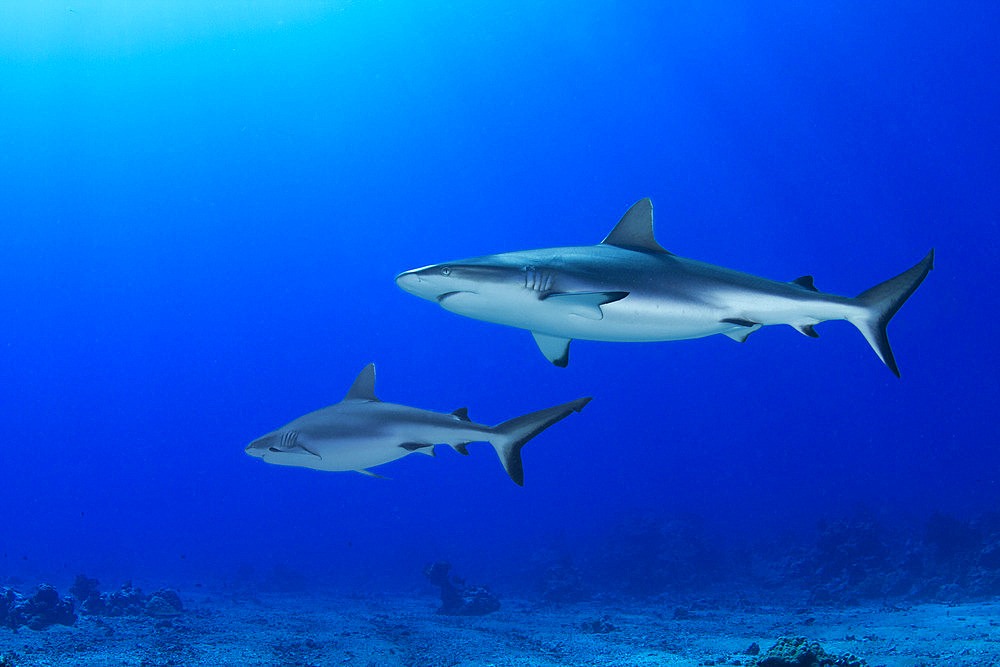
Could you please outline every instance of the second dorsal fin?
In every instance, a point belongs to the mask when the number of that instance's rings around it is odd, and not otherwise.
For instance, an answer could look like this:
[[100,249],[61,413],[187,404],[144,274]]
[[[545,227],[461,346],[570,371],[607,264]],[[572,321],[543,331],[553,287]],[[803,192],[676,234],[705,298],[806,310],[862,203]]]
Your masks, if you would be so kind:
[[629,249],[655,253],[668,253],[668,251],[658,244],[654,236],[652,214],[652,204],[650,198],[644,198],[635,203],[625,214],[614,228],[601,243]]

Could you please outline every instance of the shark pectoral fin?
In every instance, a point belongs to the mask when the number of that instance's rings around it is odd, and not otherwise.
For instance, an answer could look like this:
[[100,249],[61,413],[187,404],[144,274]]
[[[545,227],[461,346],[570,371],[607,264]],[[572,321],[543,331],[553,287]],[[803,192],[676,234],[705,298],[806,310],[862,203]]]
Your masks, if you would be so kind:
[[792,325],[799,331],[805,335],[812,338],[818,338],[819,334],[815,330],[812,325],[805,324],[807,325]]
[[762,324],[748,320],[737,318],[725,318],[721,322],[745,327],[745,329],[726,332],[723,334],[738,342],[745,342],[750,334],[762,327]]
[[626,297],[629,293],[625,291],[608,291],[606,292],[579,292],[575,293],[559,292],[551,293],[543,297],[543,300],[550,301],[561,306],[567,306],[570,314],[593,320],[601,320],[605,316],[600,306],[620,300]]
[[814,286],[813,280],[813,276],[809,275],[805,275],[807,276],[802,276],[790,282],[796,285],[803,288],[812,291],[816,292],[820,291]]
[[740,326],[749,327],[761,326],[761,323],[751,321],[746,319],[738,318],[727,318],[720,320],[720,322],[732,324]]
[[379,479],[390,479],[383,476],[369,471],[364,469],[360,469],[355,471],[363,475]]
[[553,364],[559,367],[565,367],[568,365],[569,353],[569,346],[573,339],[559,337],[533,331],[532,334],[537,345],[544,356]]
[[459,443],[452,445],[453,449],[462,455],[467,456],[469,453],[467,449],[468,442],[462,442],[464,443]]
[[409,452],[420,452],[431,456],[435,456],[434,451],[434,445],[432,444],[415,442],[407,442],[398,445]]

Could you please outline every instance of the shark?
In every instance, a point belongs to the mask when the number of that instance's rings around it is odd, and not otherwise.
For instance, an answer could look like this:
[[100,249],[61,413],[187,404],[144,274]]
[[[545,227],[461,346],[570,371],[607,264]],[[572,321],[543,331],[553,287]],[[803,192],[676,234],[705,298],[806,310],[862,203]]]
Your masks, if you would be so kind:
[[830,320],[847,320],[860,331],[880,359],[899,378],[899,370],[885,331],[889,321],[934,267],[933,248],[916,266],[851,298],[818,291],[810,274],[785,283],[679,256],[662,247],[654,237],[652,200],[646,198],[635,203],[600,244],[508,252],[431,265],[398,274],[396,285],[414,295],[438,303],[444,310],[476,319],[529,330],[543,355],[555,366],[567,367],[572,339],[626,342],[672,341],[721,334],[741,343],[764,325],[788,324],[810,338],[819,337],[814,325]]
[[377,477],[369,468],[381,465],[415,452],[433,456],[436,444],[447,444],[464,456],[468,454],[467,444],[484,440],[493,446],[505,471],[516,484],[523,487],[524,475],[521,449],[529,441],[546,429],[575,412],[580,412],[593,398],[585,397],[517,417],[491,427],[471,421],[467,408],[460,408],[450,413],[441,413],[379,400],[375,394],[375,364],[369,364],[360,372],[343,400],[338,403],[307,414],[251,442],[245,449],[246,453],[272,464],[302,467],[325,471],[354,471]]

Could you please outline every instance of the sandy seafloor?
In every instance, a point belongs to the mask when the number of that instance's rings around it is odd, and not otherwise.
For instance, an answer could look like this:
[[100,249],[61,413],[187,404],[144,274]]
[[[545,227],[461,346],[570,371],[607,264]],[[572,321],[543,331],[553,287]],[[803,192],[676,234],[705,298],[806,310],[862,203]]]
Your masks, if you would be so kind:
[[13,655],[12,665],[364,665],[468,665],[755,665],[757,658],[744,652],[755,642],[764,654],[780,636],[803,636],[819,642],[829,654],[852,653],[872,666],[1000,666],[1000,600],[974,603],[870,604],[834,609],[739,605],[703,600],[681,606],[668,602],[601,601],[557,606],[504,598],[500,611],[481,617],[438,616],[435,597],[343,596],[313,594],[260,594],[244,599],[184,591],[185,612],[168,623],[147,617],[80,617],[73,627],[53,626],[43,631],[0,629],[0,654]]

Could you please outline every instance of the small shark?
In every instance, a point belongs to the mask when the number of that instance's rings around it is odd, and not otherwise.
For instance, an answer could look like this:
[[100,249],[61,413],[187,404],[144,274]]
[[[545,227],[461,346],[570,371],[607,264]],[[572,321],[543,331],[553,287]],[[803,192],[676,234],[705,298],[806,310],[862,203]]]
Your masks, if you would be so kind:
[[741,342],[764,325],[789,324],[808,337],[818,337],[813,325],[829,320],[847,320],[859,329],[880,359],[898,377],[899,373],[886,333],[887,323],[933,268],[933,249],[915,267],[852,298],[817,291],[811,275],[788,282],[777,281],[673,255],[661,246],[654,237],[651,200],[646,198],[633,205],[599,246],[548,248],[490,255],[411,270],[398,275],[395,282],[407,292],[438,303],[445,309],[468,317],[530,330],[543,355],[556,366],[567,366],[572,339],[631,342],[679,340],[722,334]]
[[468,454],[466,447],[470,442],[487,441],[493,446],[505,470],[514,482],[523,486],[522,447],[541,432],[574,412],[580,412],[592,398],[586,397],[511,419],[493,427],[472,422],[465,407],[446,414],[380,401],[375,395],[375,365],[370,363],[361,372],[343,400],[336,404],[305,415],[254,441],[244,449],[246,453],[273,464],[304,467],[327,471],[355,471],[378,477],[366,469],[395,460],[416,451],[433,456],[435,444],[447,444],[463,455]]

